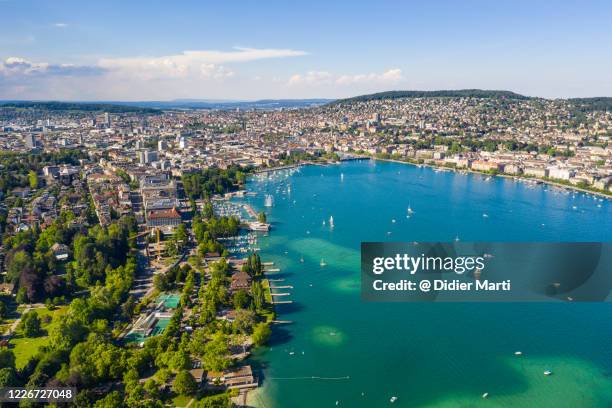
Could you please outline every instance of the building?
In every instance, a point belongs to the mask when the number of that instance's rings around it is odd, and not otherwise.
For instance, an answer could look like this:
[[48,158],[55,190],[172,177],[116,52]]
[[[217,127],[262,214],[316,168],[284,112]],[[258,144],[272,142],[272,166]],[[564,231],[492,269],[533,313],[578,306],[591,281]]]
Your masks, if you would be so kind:
[[57,261],[64,261],[68,259],[69,255],[69,250],[67,245],[58,243],[56,243],[50,247],[51,250]]
[[208,371],[206,374],[206,386],[214,388],[221,387],[229,389],[236,389],[255,388],[258,386],[257,379],[254,377],[251,366],[248,365],[240,367],[232,368],[221,372],[215,371]]
[[252,279],[250,275],[244,271],[240,271],[233,274],[230,286],[231,291],[246,290],[250,289]]
[[147,227],[159,227],[174,226],[179,225],[182,221],[181,215],[177,209],[173,207],[172,209],[152,210],[147,212]]
[[489,161],[476,160],[471,163],[471,169],[477,171],[481,171],[485,172],[492,171],[501,171],[504,167],[498,163]]
[[37,147],[37,140],[35,135],[30,133],[24,136],[24,142],[27,148],[34,149]]
[[548,167],[549,177],[551,178],[563,180],[568,180],[573,177],[574,177],[575,173],[576,172],[572,169],[560,167],[550,167],[549,169]]
[[150,151],[148,150],[144,152],[144,157],[145,163],[150,163],[158,160],[158,155],[156,151]]
[[525,175],[530,176],[543,178],[541,177],[547,177],[548,175],[548,169],[544,168],[536,167],[525,167],[524,172]]

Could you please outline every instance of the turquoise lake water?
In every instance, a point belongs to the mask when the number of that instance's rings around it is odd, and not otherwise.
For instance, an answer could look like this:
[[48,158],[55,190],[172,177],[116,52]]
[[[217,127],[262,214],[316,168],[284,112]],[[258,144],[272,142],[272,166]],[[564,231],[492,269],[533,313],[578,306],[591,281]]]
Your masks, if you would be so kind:
[[[263,261],[274,261],[285,284],[294,286],[289,297],[295,303],[276,307],[280,319],[293,321],[293,325],[275,326],[273,344],[258,350],[252,361],[262,370],[263,386],[251,400],[254,405],[264,407],[609,407],[612,402],[612,303],[573,303],[364,303],[360,297],[360,241],[452,241],[457,237],[463,241],[612,241],[612,204],[581,194],[563,192],[544,186],[531,186],[508,179],[442,172],[395,163],[364,161],[324,167],[306,166],[291,174],[283,172],[250,180],[248,189],[259,194],[246,199],[258,210],[265,209],[274,229],[259,241]],[[274,196],[274,207],[264,208],[265,193]],[[555,373],[549,377],[542,374],[547,368]],[[334,229],[329,228],[330,215],[334,220]],[[514,352],[519,350],[524,354],[518,358]],[[408,219],[407,207],[414,211]]]

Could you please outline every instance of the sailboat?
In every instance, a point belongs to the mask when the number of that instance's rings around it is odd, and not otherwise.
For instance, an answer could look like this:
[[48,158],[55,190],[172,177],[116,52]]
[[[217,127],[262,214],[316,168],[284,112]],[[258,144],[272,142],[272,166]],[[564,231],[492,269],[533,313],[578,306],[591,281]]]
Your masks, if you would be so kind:
[[414,213],[413,208],[412,210],[410,203],[407,209],[408,214],[412,214]]
[[320,266],[323,267],[325,267],[327,265],[324,260],[323,257],[320,262]]
[[329,220],[330,228],[332,228],[333,230],[334,226],[334,221],[333,216],[330,216]]
[[272,207],[273,203],[273,199],[272,195],[268,194],[265,197],[264,206],[267,207]]

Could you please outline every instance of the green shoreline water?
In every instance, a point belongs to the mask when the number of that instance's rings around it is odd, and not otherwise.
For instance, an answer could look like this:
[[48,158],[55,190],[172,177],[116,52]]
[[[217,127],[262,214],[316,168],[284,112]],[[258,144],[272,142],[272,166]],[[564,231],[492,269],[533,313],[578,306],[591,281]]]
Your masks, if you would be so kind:
[[[533,187],[507,179],[489,180],[474,174],[465,175],[387,162],[357,162],[325,167],[307,166],[289,177],[285,171],[250,181],[248,188],[259,195],[246,199],[257,209],[263,209],[264,194],[273,194],[275,206],[266,209],[274,227],[269,237],[260,238],[261,257],[275,262],[287,284],[294,286],[290,297],[295,303],[277,307],[280,318],[296,322],[292,325],[276,327],[272,345],[258,350],[252,361],[261,368],[263,388],[250,400],[259,407],[292,407],[337,406],[362,407],[390,406],[389,397],[399,397],[392,406],[407,407],[517,407],[608,407],[612,399],[612,351],[609,346],[612,335],[612,304],[373,304],[360,301],[359,248],[360,241],[451,241],[458,235],[463,241],[610,241],[612,237],[612,211],[609,203],[580,194],[563,192],[540,186]],[[548,378],[542,374],[548,367],[555,373]],[[409,204],[415,210],[412,217],[406,218]],[[334,217],[334,229],[329,228],[329,216]],[[320,267],[322,257],[328,266]],[[513,356],[520,349],[524,356]],[[487,391],[490,398],[480,398]]]

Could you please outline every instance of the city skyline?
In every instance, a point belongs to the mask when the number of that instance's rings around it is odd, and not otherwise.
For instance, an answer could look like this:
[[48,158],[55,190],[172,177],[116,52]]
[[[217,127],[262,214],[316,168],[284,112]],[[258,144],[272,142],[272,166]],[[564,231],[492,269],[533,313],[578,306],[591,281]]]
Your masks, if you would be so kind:
[[428,90],[477,88],[510,90],[524,95],[551,98],[602,96],[612,95],[612,30],[607,23],[612,15],[612,6],[603,2],[507,2],[491,4],[479,0],[458,4],[448,1],[439,1],[428,4],[382,2],[374,6],[362,2],[326,4],[317,2],[299,5],[278,3],[229,5],[186,2],[179,6],[163,3],[145,4],[109,2],[103,6],[69,1],[58,3],[4,0],[0,4],[5,20],[0,30],[0,99],[145,101],[183,99],[257,100],[262,99],[340,98],[375,92],[400,89]]

